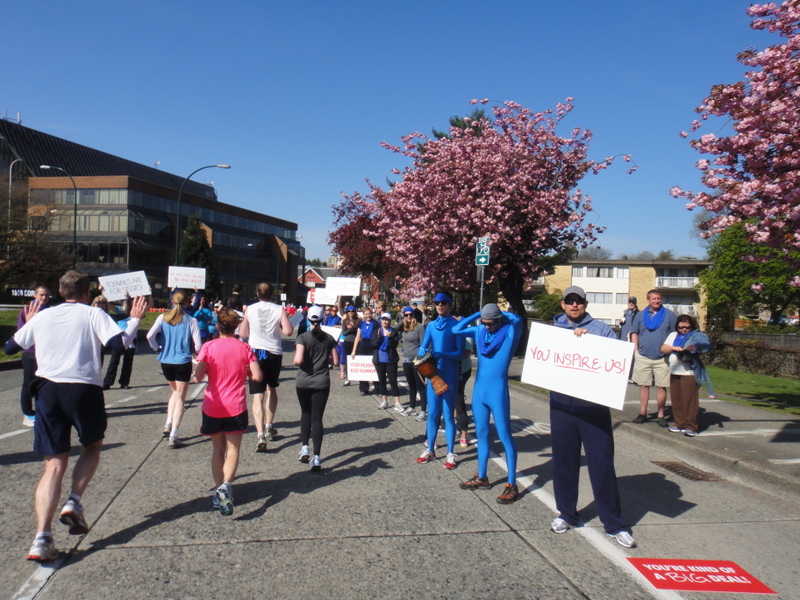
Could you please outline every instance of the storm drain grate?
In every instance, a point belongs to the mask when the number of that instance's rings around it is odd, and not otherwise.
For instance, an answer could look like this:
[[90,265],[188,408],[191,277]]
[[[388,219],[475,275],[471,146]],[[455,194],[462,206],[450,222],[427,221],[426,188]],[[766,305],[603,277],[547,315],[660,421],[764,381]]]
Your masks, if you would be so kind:
[[654,464],[663,468],[686,479],[694,481],[721,481],[714,474],[697,469],[679,461],[652,461]]

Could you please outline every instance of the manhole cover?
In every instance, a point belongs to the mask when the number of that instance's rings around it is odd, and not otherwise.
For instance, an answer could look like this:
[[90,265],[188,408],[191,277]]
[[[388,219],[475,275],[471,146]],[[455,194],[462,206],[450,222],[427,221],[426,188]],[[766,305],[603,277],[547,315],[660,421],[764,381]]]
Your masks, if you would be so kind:
[[661,467],[666,470],[692,481],[721,481],[718,477],[711,473],[700,470],[680,461],[651,461],[656,465]]

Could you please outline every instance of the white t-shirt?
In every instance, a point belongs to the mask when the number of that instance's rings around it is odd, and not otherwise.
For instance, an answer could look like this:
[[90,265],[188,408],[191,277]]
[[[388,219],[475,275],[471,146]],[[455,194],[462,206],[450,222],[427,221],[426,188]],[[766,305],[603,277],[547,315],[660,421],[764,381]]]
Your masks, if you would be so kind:
[[249,325],[249,334],[248,343],[254,349],[262,349],[272,354],[282,354],[281,329],[281,320],[284,308],[271,302],[261,301],[247,307],[245,315]]
[[[59,383],[83,383],[102,386],[103,377],[101,359],[101,349],[111,338],[121,333],[119,325],[102,309],[77,302],[67,302],[37,314],[14,335],[14,339],[22,348],[28,348],[34,345],[38,367],[35,375]],[[138,327],[139,319],[131,319],[131,326],[135,323],[134,332]]]
[[[691,368],[691,363],[681,361],[676,353],[672,352],[669,356],[670,373],[674,375],[680,375],[684,376],[689,375],[695,375]],[[667,337],[664,343],[671,346],[673,345],[677,336],[677,332],[672,332]]]

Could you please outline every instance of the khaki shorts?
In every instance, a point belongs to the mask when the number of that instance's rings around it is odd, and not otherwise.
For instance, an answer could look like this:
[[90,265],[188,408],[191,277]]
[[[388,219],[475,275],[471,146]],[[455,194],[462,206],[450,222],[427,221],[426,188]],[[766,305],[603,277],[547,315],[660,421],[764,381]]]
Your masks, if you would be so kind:
[[637,385],[644,386],[653,386],[669,388],[670,384],[670,370],[668,362],[668,356],[657,359],[651,359],[643,356],[637,352],[635,358],[633,373],[633,380]]

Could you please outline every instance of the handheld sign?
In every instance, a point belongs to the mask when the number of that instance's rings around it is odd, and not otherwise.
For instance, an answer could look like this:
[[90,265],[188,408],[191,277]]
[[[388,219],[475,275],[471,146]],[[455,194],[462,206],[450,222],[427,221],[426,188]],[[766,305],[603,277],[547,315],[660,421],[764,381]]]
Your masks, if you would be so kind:
[[206,281],[206,270],[201,268],[170,266],[168,270],[168,286],[171,290],[176,287],[192,289],[205,289]]
[[363,355],[358,355],[355,357],[347,356],[347,379],[353,381],[378,381],[378,376],[371,356]]
[[632,343],[590,334],[575,336],[572,330],[532,322],[520,381],[620,410],[623,406],[634,347]]
[[335,296],[358,296],[360,292],[361,280],[359,277],[332,277],[327,278],[325,282],[325,289]]
[[144,271],[133,272],[108,276],[102,276],[98,277],[99,282],[103,289],[103,295],[110,301],[123,300],[126,296],[126,291],[130,297],[143,296],[151,294],[151,289],[149,285]]

